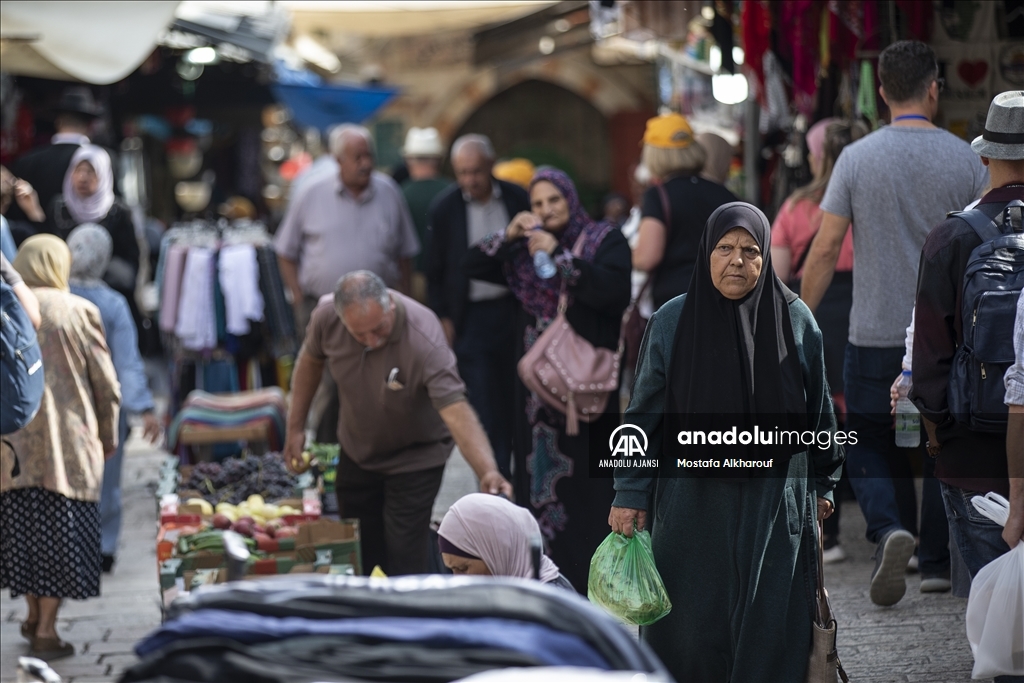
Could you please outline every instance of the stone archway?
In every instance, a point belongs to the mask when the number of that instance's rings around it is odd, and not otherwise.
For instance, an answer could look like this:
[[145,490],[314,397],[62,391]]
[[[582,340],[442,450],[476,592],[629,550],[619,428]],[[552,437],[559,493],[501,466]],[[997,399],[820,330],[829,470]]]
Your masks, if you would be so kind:
[[574,93],[591,104],[607,118],[621,111],[647,110],[651,106],[628,79],[610,69],[595,67],[587,55],[570,54],[527,63],[510,70],[493,68],[473,70],[464,78],[448,87],[426,107],[419,117],[423,124],[435,126],[444,138],[450,140],[456,131],[461,128],[468,117],[486,102],[501,92],[529,80],[538,80],[554,84]]
[[576,182],[584,206],[593,211],[611,184],[611,163],[607,117],[592,104],[577,94],[558,85],[540,80],[526,80],[498,93],[481,105],[466,118],[452,139],[467,133],[479,133],[489,136],[499,157],[526,157],[538,165],[547,164],[563,168]]

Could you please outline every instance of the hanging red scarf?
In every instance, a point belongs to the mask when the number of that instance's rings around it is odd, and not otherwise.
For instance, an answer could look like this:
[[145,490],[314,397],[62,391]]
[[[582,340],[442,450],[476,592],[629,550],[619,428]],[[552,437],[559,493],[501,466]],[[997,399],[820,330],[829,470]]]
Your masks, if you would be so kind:
[[744,62],[756,79],[758,101],[764,104],[765,98],[763,56],[770,46],[772,23],[771,12],[768,3],[763,0],[750,0],[743,4],[741,18],[742,37],[744,49]]

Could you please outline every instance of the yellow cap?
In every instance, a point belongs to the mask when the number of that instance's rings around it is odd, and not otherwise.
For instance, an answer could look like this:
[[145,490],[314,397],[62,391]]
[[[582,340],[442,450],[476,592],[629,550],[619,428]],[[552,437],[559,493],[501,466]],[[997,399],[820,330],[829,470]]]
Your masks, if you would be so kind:
[[669,113],[649,119],[646,124],[646,128],[643,138],[643,143],[655,147],[669,149],[678,149],[688,147],[694,140],[693,131],[685,117],[677,113]]
[[500,162],[495,164],[492,171],[495,178],[520,185],[524,188],[528,188],[535,172],[535,166],[529,160],[522,158],[516,158],[509,160]]

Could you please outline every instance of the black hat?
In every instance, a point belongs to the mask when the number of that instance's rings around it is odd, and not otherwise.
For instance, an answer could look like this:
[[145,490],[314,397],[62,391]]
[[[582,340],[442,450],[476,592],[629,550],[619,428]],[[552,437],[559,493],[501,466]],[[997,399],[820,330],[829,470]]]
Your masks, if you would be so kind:
[[84,86],[73,86],[65,89],[53,111],[59,113],[63,112],[76,114],[86,118],[98,118],[102,113],[102,107],[96,102],[90,89]]

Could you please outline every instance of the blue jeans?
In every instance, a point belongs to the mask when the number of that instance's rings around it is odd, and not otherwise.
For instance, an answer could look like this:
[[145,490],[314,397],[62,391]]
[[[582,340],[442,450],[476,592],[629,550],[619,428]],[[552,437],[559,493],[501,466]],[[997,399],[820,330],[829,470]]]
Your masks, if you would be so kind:
[[122,523],[121,483],[125,443],[129,432],[127,421],[127,412],[120,411],[118,445],[114,455],[104,463],[104,468],[100,504],[102,554],[112,556],[116,555]]
[[[887,532],[909,526],[901,518],[890,460],[898,462],[905,468],[906,453],[895,446],[890,409],[889,388],[901,371],[903,348],[868,348],[847,344],[844,368],[845,395],[847,407],[847,429],[857,433],[858,444],[847,446],[847,469],[851,484],[867,522],[867,538],[872,543],[878,543]],[[919,567],[923,575],[939,575],[949,571],[948,528],[938,482],[934,477],[934,460],[924,455],[924,475],[920,530]]]
[[[972,580],[984,566],[1010,550],[1008,546],[1002,538],[1002,527],[977,511],[970,500],[980,494],[949,485],[941,481],[941,489],[952,538],[966,566]],[[969,596],[970,581],[954,580],[953,587],[953,595],[965,598]],[[996,683],[1024,683],[1024,676],[998,676],[994,679]]]
[[478,416],[489,438],[498,468],[506,478],[511,477],[511,460],[516,369],[515,356],[515,303],[513,297],[507,296],[498,299],[468,303],[464,318],[456,335],[454,347],[460,375],[467,387],[468,399]]

